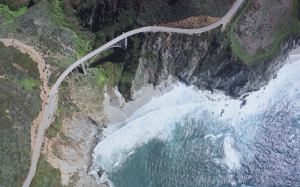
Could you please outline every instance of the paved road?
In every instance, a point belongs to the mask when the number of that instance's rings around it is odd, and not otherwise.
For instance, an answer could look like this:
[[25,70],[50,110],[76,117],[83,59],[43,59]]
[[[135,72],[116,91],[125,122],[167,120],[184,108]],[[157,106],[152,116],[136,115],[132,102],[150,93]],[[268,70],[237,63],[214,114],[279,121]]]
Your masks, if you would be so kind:
[[245,0],[237,0],[230,10],[229,10],[227,14],[218,21],[208,26],[202,28],[194,29],[184,29],[164,27],[154,26],[143,27],[138,29],[132,30],[121,35],[99,48],[87,55],[77,61],[64,71],[50,91],[49,97],[47,101],[48,105],[46,105],[45,111],[43,116],[42,123],[39,129],[35,146],[32,157],[31,166],[29,173],[22,187],[28,187],[35,173],[43,139],[45,130],[50,126],[52,117],[57,103],[56,94],[58,88],[67,75],[71,72],[82,63],[87,61],[87,60],[91,59],[98,54],[109,48],[113,45],[122,40],[128,37],[139,33],[154,32],[182,33],[183,34],[196,34],[206,32],[210,30],[214,29],[223,24],[227,24],[229,19],[233,16],[244,1]]

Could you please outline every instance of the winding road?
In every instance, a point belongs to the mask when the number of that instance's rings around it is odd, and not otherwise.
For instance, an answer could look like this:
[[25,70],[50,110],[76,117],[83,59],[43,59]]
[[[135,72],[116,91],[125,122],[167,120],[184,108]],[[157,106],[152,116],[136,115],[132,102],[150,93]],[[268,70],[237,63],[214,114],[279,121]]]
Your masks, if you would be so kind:
[[139,33],[154,32],[180,33],[183,34],[197,34],[209,31],[216,28],[221,25],[226,25],[237,11],[244,1],[245,0],[237,0],[235,3],[227,13],[227,14],[218,21],[208,26],[202,28],[194,29],[185,29],[164,27],[154,26],[143,27],[138,29],[132,30],[121,35],[114,39],[92,52],[77,61],[64,71],[58,79],[55,84],[52,88],[48,96],[47,101],[48,105],[46,105],[41,124],[38,133],[35,146],[33,151],[30,171],[24,183],[23,182],[23,187],[28,187],[30,184],[32,179],[35,174],[38,161],[44,136],[45,130],[50,126],[52,119],[53,114],[56,108],[57,100],[56,96],[58,88],[62,82],[68,75],[71,72],[77,67],[88,60],[94,57],[105,50],[110,48],[111,46],[128,37]]

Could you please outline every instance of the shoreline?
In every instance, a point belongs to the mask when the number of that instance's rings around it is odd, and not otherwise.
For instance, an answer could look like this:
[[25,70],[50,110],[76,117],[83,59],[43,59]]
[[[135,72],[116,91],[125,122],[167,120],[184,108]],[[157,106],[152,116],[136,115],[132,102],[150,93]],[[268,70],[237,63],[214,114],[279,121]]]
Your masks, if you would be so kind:
[[300,55],[300,47],[298,47],[294,49],[289,53],[289,56],[295,56]]
[[[119,91],[118,92],[117,87],[112,91],[115,93],[110,94],[104,93],[105,98],[103,102],[104,110],[104,115],[106,115],[109,121],[108,126],[114,125],[121,122],[125,122],[129,118],[130,118],[133,113],[141,107],[148,103],[153,99],[161,96],[173,90],[174,86],[178,84],[180,81],[170,77],[155,87],[154,88],[152,84],[145,87],[140,88],[134,95],[132,101],[126,102]],[[291,61],[300,60],[300,46],[289,53],[285,63]],[[243,94],[243,95],[251,93],[251,92]]]
[[[180,82],[172,77],[170,77],[158,85],[154,87],[153,85],[149,85],[141,88],[134,94],[132,101],[126,102],[117,88],[113,89],[113,93],[107,94],[109,93],[104,94],[105,98],[103,102],[104,112],[104,116],[108,117],[108,122],[107,126],[111,127],[116,126],[121,123],[124,122],[128,119],[140,108],[149,103],[152,99],[160,97],[169,92],[173,90],[175,86]],[[91,155],[91,163],[88,170],[89,170],[88,175],[94,177],[95,181],[99,181],[101,177],[105,172],[100,168],[96,173],[95,167],[95,163],[97,162],[93,156],[94,150],[99,142],[103,141],[103,132],[100,132],[100,138],[96,144],[96,145],[92,150],[93,154]],[[101,173],[101,175],[98,174]]]
[[114,125],[118,123],[123,122],[130,118],[132,114],[141,107],[148,103],[154,98],[160,97],[166,93],[170,92],[178,82],[179,81],[172,78],[170,76],[167,80],[154,87],[152,86],[154,85],[149,85],[145,87],[143,87],[136,92],[133,97],[133,100],[131,101],[126,102],[119,91],[118,91],[116,87],[113,91],[114,93],[110,94],[104,93],[105,98],[103,102],[104,110],[104,115],[107,116],[107,117],[109,121],[108,126]]
[[[256,104],[258,96],[262,102],[265,98],[263,97],[269,97],[271,100],[272,96],[273,95],[269,93],[275,93],[273,89],[278,88],[278,83],[274,85],[274,80],[270,81],[266,87],[262,87],[259,91],[249,92],[257,95],[253,95],[246,99],[251,102]],[[90,169],[89,175],[94,175],[97,181],[102,181],[108,177],[105,173],[105,171],[100,168],[100,170],[99,171],[97,167],[93,168],[94,164]],[[284,78],[289,76],[287,73],[291,66],[290,64],[289,66],[289,59],[287,59],[285,64],[284,65],[289,67],[288,69],[284,68],[286,69],[281,68],[281,71],[278,72],[280,76],[280,78],[275,81],[279,81],[283,84],[280,85],[284,85]],[[246,113],[249,117],[253,114],[251,110],[250,110],[252,106],[250,103],[250,108],[249,108],[248,104],[246,107],[248,107],[247,109],[243,108],[245,114]],[[241,111],[240,105],[239,107],[240,100],[236,99],[236,101],[239,103],[236,105],[237,111]],[[121,137],[123,136],[118,136],[119,140],[122,142],[118,145],[121,145],[125,143],[120,140],[124,140],[125,139]],[[295,60],[292,57],[292,61],[297,61],[300,60],[300,55],[293,55],[299,57]],[[267,108],[268,104],[267,100],[264,105],[263,101],[261,106],[265,106]],[[260,104],[257,104],[257,108],[252,111],[257,111],[257,109],[261,107]],[[225,104],[227,103],[227,99],[225,99],[224,102],[224,106],[228,106],[226,105]],[[277,89],[278,93],[283,93],[285,92],[279,91]],[[229,114],[227,111],[227,115],[231,115],[229,110]],[[114,150],[119,150],[114,147],[113,151]],[[235,166],[235,162],[229,162],[234,164]],[[216,102],[220,102],[217,100],[213,101]],[[228,147],[227,150],[232,148]],[[239,115],[236,112],[237,116]],[[226,140],[227,144],[229,140],[228,141]],[[242,122],[243,118],[241,118]],[[231,143],[229,142],[229,144],[233,144]],[[127,132],[126,131],[123,131],[123,132]],[[108,143],[108,140],[107,142],[104,143]],[[285,77],[282,76],[285,75]],[[130,132],[131,131],[127,131],[128,132]],[[296,64],[295,62],[293,63]],[[259,110],[258,113],[260,112]]]
[[[173,90],[175,85],[180,82],[177,80],[175,80],[169,77],[169,79],[163,82],[159,85],[155,87],[151,85],[142,88],[137,91],[134,95],[133,101],[126,102],[116,88],[113,90],[115,95],[112,100],[110,95],[106,93],[104,94],[105,98],[103,102],[104,110],[104,114],[108,117],[109,121],[108,126],[113,126],[125,121],[131,117],[134,112],[148,103],[153,99],[161,96]],[[102,175],[105,175],[105,172],[101,167],[99,171],[95,170],[95,161],[92,155],[92,160],[91,165],[89,169],[89,175],[93,175],[96,181],[100,181]],[[300,46],[296,52],[290,52],[286,60],[286,64],[290,61],[300,60]],[[248,94],[253,92],[249,92]],[[101,141],[101,139],[97,144]]]

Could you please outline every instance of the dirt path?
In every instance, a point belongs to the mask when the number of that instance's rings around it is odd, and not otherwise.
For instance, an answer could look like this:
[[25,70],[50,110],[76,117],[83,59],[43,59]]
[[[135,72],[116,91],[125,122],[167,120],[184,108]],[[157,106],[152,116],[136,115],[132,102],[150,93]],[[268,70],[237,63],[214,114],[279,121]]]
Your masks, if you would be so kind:
[[88,54],[75,62],[64,71],[57,80],[50,91],[48,100],[48,104],[44,110],[44,113],[42,119],[42,123],[38,131],[37,138],[34,149],[32,155],[32,160],[30,170],[28,175],[24,183],[23,182],[23,187],[27,187],[29,186],[34,175],[35,174],[39,156],[40,156],[40,152],[42,145],[42,143],[46,129],[50,126],[51,122],[55,109],[57,105],[57,94],[59,86],[68,75],[70,73],[76,68],[81,65],[85,62],[92,59],[100,53],[111,47],[115,44],[122,40],[126,39],[131,36],[141,33],[150,32],[161,32],[174,33],[189,34],[193,35],[194,34],[198,34],[209,31],[216,28],[221,25],[224,25],[228,19],[232,17],[236,12],[244,1],[245,0],[236,0],[235,4],[232,7],[227,13],[226,15],[216,22],[208,26],[196,29],[184,29],[176,28],[160,27],[150,26],[132,30],[125,33],[115,38],[101,47]]
[[42,118],[44,111],[47,98],[47,94],[48,95],[50,90],[49,89],[47,85],[48,81],[47,74],[48,71],[48,77],[50,77],[50,70],[49,72],[50,65],[46,65],[45,62],[39,53],[39,51],[34,47],[26,45],[15,39],[0,39],[0,42],[4,43],[5,46],[13,46],[19,50],[23,53],[27,53],[33,61],[37,62],[40,75],[40,77],[43,83],[41,87],[41,92],[40,96],[42,100],[42,110],[39,114],[37,118],[33,121],[33,123],[31,127],[31,150],[33,150],[35,144],[36,138],[36,134],[40,124],[41,124]]

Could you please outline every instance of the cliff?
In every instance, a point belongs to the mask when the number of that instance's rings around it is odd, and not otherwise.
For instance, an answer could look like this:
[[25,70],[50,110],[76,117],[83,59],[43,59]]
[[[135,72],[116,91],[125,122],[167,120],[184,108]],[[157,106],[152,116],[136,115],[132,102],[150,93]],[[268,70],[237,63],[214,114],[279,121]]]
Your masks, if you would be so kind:
[[[49,157],[42,158],[32,185],[39,183],[55,186],[55,181],[60,183],[60,174],[64,185],[86,184],[91,178],[87,174],[88,166],[91,162],[89,156],[95,144],[99,137],[94,135],[109,123],[103,113],[103,95],[112,91],[116,85],[127,101],[136,99],[135,97],[142,88],[151,85],[155,87],[167,80],[171,76],[189,85],[194,85],[200,89],[214,90],[221,90],[234,97],[239,97],[248,92],[259,89],[268,83],[276,74],[285,61],[289,51],[299,45],[300,39],[298,24],[298,8],[297,1],[285,1],[285,3],[276,3],[277,0],[246,1],[244,6],[232,20],[225,30],[217,29],[198,35],[189,35],[162,33],[141,34],[128,38],[128,50],[112,49],[101,54],[97,62],[93,63],[88,70],[88,74],[84,75],[73,72],[60,87],[59,104],[55,120],[48,130],[43,153]],[[50,84],[53,84],[59,75],[63,71],[78,58],[122,33],[137,27],[156,24],[165,25],[171,24],[182,25],[182,20],[188,23],[187,28],[203,24],[192,21],[204,21],[198,17],[222,17],[228,10],[234,1],[216,0],[212,1],[198,0],[159,0],[149,1],[127,0],[82,0],[78,1],[68,0],[43,0],[35,5],[29,3],[38,1],[15,0],[6,2],[10,7],[12,2],[17,2],[17,8],[23,4],[29,8],[12,18],[13,13],[7,14],[7,10],[2,7],[0,22],[0,37],[17,38],[30,45],[37,46],[46,63],[51,65]],[[33,112],[37,112],[40,101],[33,88],[33,93],[29,95],[30,102],[37,101]],[[11,109],[7,112],[2,110],[2,116],[11,123],[8,116],[14,114],[17,109]],[[16,181],[20,185],[28,166],[21,171],[9,172],[20,174],[21,178]],[[25,143],[20,141],[20,145],[26,145],[26,159],[29,159],[29,138]],[[34,117],[22,116],[27,120],[25,126],[20,125],[22,130],[29,125]],[[24,96],[29,92],[18,86],[18,93]],[[19,104],[27,108],[28,103],[19,95],[17,97],[23,99]],[[1,81],[7,80],[7,76],[4,70],[0,76]],[[45,170],[54,175],[45,177]],[[267,7],[259,6],[262,2],[271,6]],[[265,8],[269,14],[260,15]],[[19,154],[13,159],[17,160],[22,156]],[[61,173],[50,166],[61,169]],[[8,136],[13,137],[16,129]],[[52,164],[44,166],[45,161]],[[265,21],[277,17],[271,22]],[[248,21],[256,22],[260,21],[258,25]],[[10,86],[3,83],[4,88]],[[110,102],[114,102],[112,96]],[[81,151],[76,147],[82,147]],[[4,156],[8,157],[10,153]]]
[[[120,90],[127,99],[131,99],[135,92],[144,86],[151,84],[158,85],[161,81],[166,80],[170,74],[188,85],[194,85],[201,89],[207,89],[212,91],[217,90],[221,90],[234,97],[238,97],[246,93],[259,89],[268,83],[276,74],[285,61],[290,51],[299,45],[299,33],[292,35],[281,42],[276,53],[265,59],[259,59],[250,65],[245,64],[242,60],[234,56],[232,53],[227,33],[216,29],[216,31],[205,33],[199,36],[195,36],[163,34],[146,34],[139,42],[141,46],[140,55],[137,59],[138,63],[132,83],[129,89]],[[128,60],[127,63],[135,63],[132,61]],[[120,83],[122,86],[122,79]]]
[[[125,63],[118,89],[127,100],[131,100],[135,92],[141,88],[150,84],[157,85],[163,81],[170,75],[189,85],[195,85],[200,89],[221,90],[234,97],[238,97],[246,93],[259,89],[265,85],[274,77],[286,58],[289,51],[297,46],[298,26],[298,5],[296,1],[274,4],[274,0],[254,1],[247,1],[242,8],[232,20],[232,24],[227,25],[226,30],[216,29],[207,33],[192,36],[177,34],[156,33],[152,34],[142,34],[129,38],[129,48],[124,55]],[[83,27],[95,33],[97,47],[123,32],[136,27],[159,24],[159,25],[178,24],[185,20],[192,20],[198,16],[208,16],[219,17],[225,14],[234,2],[228,2],[222,7],[219,1],[207,3],[196,2],[192,0],[184,5],[182,1],[143,2],[131,0],[127,2],[123,1],[91,1],[87,0],[73,7],[80,22]],[[268,10],[266,14],[262,15],[263,10]],[[286,23],[282,20],[292,20]],[[217,6],[219,11],[214,11]],[[67,2],[64,6],[67,10]]]

